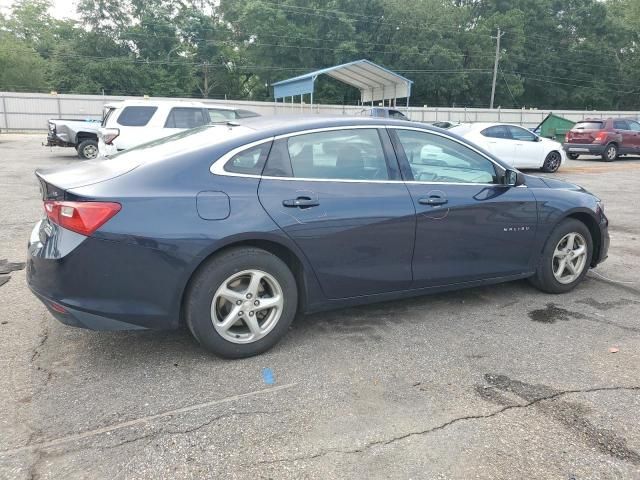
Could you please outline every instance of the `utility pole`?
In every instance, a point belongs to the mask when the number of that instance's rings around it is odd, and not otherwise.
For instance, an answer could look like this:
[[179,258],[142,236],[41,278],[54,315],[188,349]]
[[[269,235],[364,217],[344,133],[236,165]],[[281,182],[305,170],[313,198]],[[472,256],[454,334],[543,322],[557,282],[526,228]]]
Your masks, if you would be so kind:
[[209,91],[208,80],[208,63],[206,60],[203,64],[203,76],[204,74],[203,83],[203,96],[204,98],[208,98]]
[[498,68],[500,51],[500,40],[504,33],[503,31],[502,34],[499,26],[497,32],[497,37],[490,37],[497,40],[496,49],[496,53],[494,65],[492,86],[490,106],[490,109],[493,109],[494,105],[495,90],[497,77]]

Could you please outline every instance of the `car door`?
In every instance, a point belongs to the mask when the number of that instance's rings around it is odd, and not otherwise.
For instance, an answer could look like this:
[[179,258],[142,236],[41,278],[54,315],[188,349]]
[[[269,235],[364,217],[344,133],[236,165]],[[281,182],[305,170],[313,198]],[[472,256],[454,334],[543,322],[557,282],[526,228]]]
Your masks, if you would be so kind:
[[544,145],[535,134],[524,128],[511,125],[507,126],[515,148],[514,160],[513,165],[518,168],[537,168],[541,167],[545,160]]
[[395,291],[409,288],[412,281],[411,266],[415,227],[415,208],[405,184],[401,180],[396,160],[387,158],[385,151],[394,153],[384,128],[341,127],[332,129],[289,135],[275,140],[265,167],[258,191],[260,201],[267,212],[278,225],[302,250],[312,266],[324,293],[329,299],[335,299]]
[[632,120],[627,121],[630,130],[633,134],[633,144],[632,142],[633,153],[640,153],[640,123]]
[[502,184],[504,169],[480,152],[444,134],[400,127],[388,127],[416,209],[416,238],[413,262],[414,288],[446,285],[515,275],[531,271],[532,252],[537,223],[537,208],[535,198],[526,186],[510,187]]
[[629,153],[633,153],[636,149],[636,133],[632,131],[628,121],[621,119],[613,120],[613,127],[614,131],[622,136],[622,143],[619,147],[619,153],[624,154]]
[[486,128],[480,132],[482,146],[494,155],[503,161],[515,166],[514,162],[515,154],[515,143],[512,141],[510,133],[506,126],[502,125],[496,125]]

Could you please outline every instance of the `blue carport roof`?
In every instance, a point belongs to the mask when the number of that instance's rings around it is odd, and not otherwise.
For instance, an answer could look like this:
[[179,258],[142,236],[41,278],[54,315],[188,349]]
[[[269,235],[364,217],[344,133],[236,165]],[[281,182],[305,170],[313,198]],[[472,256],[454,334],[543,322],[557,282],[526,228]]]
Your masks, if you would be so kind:
[[412,81],[366,59],[355,61],[319,70],[285,80],[280,81],[273,84],[275,98],[281,98],[298,95],[309,94],[313,92],[315,79],[320,75],[326,74],[344,83],[354,86],[361,91],[361,102],[398,98],[406,98],[410,97]]

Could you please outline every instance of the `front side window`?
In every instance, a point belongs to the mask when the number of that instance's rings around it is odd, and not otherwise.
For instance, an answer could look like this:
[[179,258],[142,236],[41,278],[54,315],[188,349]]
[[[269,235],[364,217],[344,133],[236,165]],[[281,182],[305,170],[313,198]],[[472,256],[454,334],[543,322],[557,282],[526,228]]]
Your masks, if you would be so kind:
[[628,121],[629,129],[632,131],[640,132],[640,123],[633,121]]
[[531,142],[536,141],[537,137],[531,132],[525,129],[518,127],[508,126],[509,131],[513,139],[519,141],[526,141]]
[[154,106],[129,106],[124,108],[118,117],[117,123],[123,126],[146,126],[158,108]]
[[410,130],[396,129],[398,138],[408,161],[415,181],[446,183],[471,183],[490,184],[499,183],[494,165],[490,160],[471,149],[451,139],[430,133]]
[[389,180],[389,173],[379,135],[376,129],[344,129],[332,131],[299,135],[289,138],[287,147],[294,177],[316,179],[378,180]]
[[205,114],[203,110],[199,108],[176,107],[171,110],[165,124],[165,128],[187,128],[185,129],[193,128],[204,125],[209,122],[205,118]]
[[260,175],[264,166],[265,161],[271,146],[271,142],[267,142],[240,152],[227,161],[223,169],[228,172],[255,175]]

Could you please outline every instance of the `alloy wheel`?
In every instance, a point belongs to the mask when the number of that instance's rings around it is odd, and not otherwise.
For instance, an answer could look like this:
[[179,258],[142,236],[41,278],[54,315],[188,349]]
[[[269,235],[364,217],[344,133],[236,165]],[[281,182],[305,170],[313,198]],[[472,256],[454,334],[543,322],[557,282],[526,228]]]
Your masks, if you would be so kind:
[[560,154],[556,152],[551,152],[548,157],[545,163],[546,163],[546,170],[549,172],[554,172],[559,168],[561,160]]
[[280,283],[271,275],[261,270],[246,270],[234,274],[226,279],[215,293],[211,305],[211,320],[216,331],[221,337],[230,342],[243,344],[255,342],[266,336],[277,324],[282,314],[284,305],[284,297]]
[[552,260],[552,269],[555,279],[562,284],[570,284],[580,277],[586,265],[587,253],[587,243],[584,237],[580,234],[576,232],[571,232],[562,237],[555,248]]
[[606,155],[609,160],[615,160],[617,155],[617,150],[615,146],[614,145],[610,145],[607,149]]

